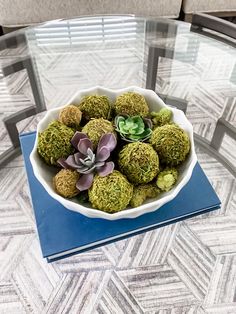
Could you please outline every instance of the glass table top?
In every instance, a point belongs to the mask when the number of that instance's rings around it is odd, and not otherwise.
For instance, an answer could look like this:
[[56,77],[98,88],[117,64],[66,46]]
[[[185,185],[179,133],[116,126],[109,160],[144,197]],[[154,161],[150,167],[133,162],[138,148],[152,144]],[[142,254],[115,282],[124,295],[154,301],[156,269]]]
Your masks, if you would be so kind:
[[[22,132],[36,127],[39,112],[65,104],[78,90],[95,86],[101,86],[118,89],[130,86],[136,86],[153,89],[168,103],[183,109],[193,125],[195,133],[207,140],[211,141],[218,119],[222,117],[232,125],[235,125],[236,65],[236,51],[234,46],[212,38],[196,31],[189,23],[164,19],[148,19],[131,16],[96,16],[76,18],[69,20],[58,20],[19,30],[4,36],[0,37],[0,95],[1,99],[0,112],[1,146],[0,153],[5,153],[12,145],[11,137],[17,134],[9,135],[4,124],[13,113],[22,112],[21,117],[9,121],[8,131],[17,120],[18,131]],[[235,164],[235,152],[231,148],[231,139],[226,136],[224,138],[224,153],[231,164]],[[31,116],[25,120],[21,119]]]
[[[235,288],[235,267],[229,268],[236,261],[236,183],[235,179],[236,151],[235,130],[236,124],[236,49],[233,45],[196,31],[189,23],[164,19],[151,20],[132,16],[95,16],[53,21],[16,31],[0,38],[0,223],[1,277],[6,288],[14,290],[14,304],[23,304],[28,310],[42,313],[45,309],[60,312],[61,298],[67,294],[66,301],[76,311],[81,293],[87,296],[87,304],[93,313],[107,312],[116,313],[116,304],[125,304],[136,313],[152,313],[166,310],[183,312],[187,311],[213,313],[219,308],[235,312],[235,297],[232,292]],[[221,209],[186,221],[125,240],[49,265],[42,261],[38,240],[34,228],[34,221],[23,160],[19,150],[18,132],[22,133],[36,130],[38,121],[45,115],[45,110],[65,105],[78,90],[98,86],[116,89],[133,86],[153,89],[168,104],[184,110],[194,129],[197,157],[222,202]],[[80,293],[71,301],[75,285]],[[164,291],[164,296],[159,300],[159,291]],[[96,303],[92,304],[92,295],[96,295]],[[223,290],[228,281],[231,286]],[[168,275],[168,283],[164,278]],[[177,296],[172,294],[178,290]]]

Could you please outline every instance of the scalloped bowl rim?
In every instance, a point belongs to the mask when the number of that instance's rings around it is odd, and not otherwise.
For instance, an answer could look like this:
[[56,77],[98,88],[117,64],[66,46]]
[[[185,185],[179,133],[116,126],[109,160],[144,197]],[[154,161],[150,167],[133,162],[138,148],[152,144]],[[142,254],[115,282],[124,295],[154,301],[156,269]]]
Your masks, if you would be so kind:
[[62,108],[72,103],[74,98],[79,95],[94,94],[99,91],[102,94],[112,94],[116,96],[128,91],[135,91],[141,94],[149,94],[155,97],[161,107],[168,107],[158,95],[154,91],[132,86],[121,89],[111,89],[97,86],[92,88],[80,90],[64,105],[47,111],[46,115],[40,121],[37,126],[36,137],[34,146],[30,156],[30,160],[33,170],[35,176],[50,196],[56,200],[68,209],[82,214],[91,218],[101,218],[109,220],[115,220],[125,218],[135,218],[141,215],[155,211],[168,202],[174,199],[184,186],[187,184],[191,177],[192,173],[197,161],[197,157],[195,152],[193,136],[193,128],[191,124],[187,119],[183,112],[175,108],[170,107],[173,112],[173,118],[177,115],[182,115],[185,127],[187,126],[191,144],[191,160],[184,176],[180,182],[171,190],[169,194],[156,199],[150,202],[134,208],[129,208],[125,210],[112,214],[95,209],[91,207],[86,207],[81,204],[76,203],[57,194],[48,184],[43,177],[37,163],[38,155],[37,150],[38,132],[39,132],[45,129],[45,121],[50,120],[50,116],[54,113],[58,113]]

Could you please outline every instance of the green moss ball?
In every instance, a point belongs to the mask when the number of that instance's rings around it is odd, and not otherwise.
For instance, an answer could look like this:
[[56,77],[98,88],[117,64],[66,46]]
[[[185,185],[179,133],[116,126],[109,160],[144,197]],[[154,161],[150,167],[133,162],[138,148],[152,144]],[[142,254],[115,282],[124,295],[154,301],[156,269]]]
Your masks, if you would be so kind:
[[133,192],[133,186],[129,182],[124,175],[123,175],[118,171],[114,170],[112,173],[107,176],[103,177],[96,175],[94,179],[92,187],[89,190],[89,200],[94,208],[110,213],[114,213],[125,209],[128,205],[131,199]]
[[177,169],[173,168],[166,168],[166,169],[162,171],[158,174],[157,181],[156,183],[158,188],[163,191],[168,191],[172,189],[176,182],[178,177],[178,173]]
[[110,115],[111,107],[109,100],[107,96],[91,95],[92,96],[87,96],[83,97],[83,98],[78,106],[81,111],[82,111],[83,117],[87,122],[91,119],[96,118],[101,118],[108,119]]
[[134,187],[133,195],[131,201],[130,200],[130,205],[133,207],[137,207],[142,205],[147,198],[155,198],[159,195],[161,191],[156,185],[152,183],[148,183],[148,184],[139,185]]
[[69,127],[78,128],[78,127],[80,124],[82,116],[82,113],[79,108],[73,105],[68,105],[60,111],[58,120],[62,123]]
[[89,137],[93,144],[94,148],[96,148],[98,143],[101,136],[107,133],[113,133],[115,136],[115,131],[112,123],[109,121],[105,119],[101,118],[97,119],[93,119],[91,120],[83,127],[82,132],[87,134],[88,138]]
[[75,196],[79,193],[79,191],[76,187],[76,183],[79,178],[79,173],[76,171],[67,169],[63,169],[59,171],[53,179],[53,185],[57,193],[62,196],[66,198],[71,198]]
[[39,133],[38,138],[38,142],[37,149],[39,154],[45,162],[49,165],[57,165],[57,160],[60,158],[66,158],[75,151],[71,144],[71,140],[75,132],[70,128],[58,121],[52,121],[48,126],[43,132]]
[[119,166],[122,173],[127,176],[128,180],[134,184],[140,184],[147,183],[153,180],[159,171],[159,159],[157,154],[151,145],[146,143],[136,142],[125,145],[119,154],[118,161]]
[[158,154],[161,162],[169,166],[174,166],[178,165],[183,162],[186,158],[190,150],[190,140],[187,133],[182,129],[176,125],[165,125],[157,128],[153,131],[150,139],[150,143],[151,143]]
[[147,103],[144,97],[140,94],[133,92],[127,92],[117,97],[116,101],[114,105],[116,115],[122,115],[126,114],[130,116],[141,115],[139,116],[145,117],[147,116],[149,112],[149,108]]
[[170,109],[166,108],[162,108],[159,112],[153,112],[151,113],[152,119],[152,121],[155,127],[158,126],[162,126],[171,122],[172,116],[172,111]]

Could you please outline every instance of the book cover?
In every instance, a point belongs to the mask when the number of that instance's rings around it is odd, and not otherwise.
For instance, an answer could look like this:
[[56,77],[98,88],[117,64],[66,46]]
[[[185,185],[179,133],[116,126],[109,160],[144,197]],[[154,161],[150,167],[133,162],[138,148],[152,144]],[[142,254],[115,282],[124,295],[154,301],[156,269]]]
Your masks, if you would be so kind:
[[35,217],[43,257],[46,257],[49,262],[62,258],[66,256],[81,252],[121,239],[160,227],[197,215],[205,213],[216,209],[220,207],[220,201],[204,173],[199,164],[196,165],[191,178],[187,185],[182,189],[175,199],[166,204],[154,212],[145,214],[139,217],[132,219],[121,219],[113,221],[102,219],[90,218],[64,208],[61,204],[48,195],[46,191],[35,177],[33,171],[29,158],[31,152],[35,141],[35,132],[23,134],[20,137],[21,145],[24,159]]

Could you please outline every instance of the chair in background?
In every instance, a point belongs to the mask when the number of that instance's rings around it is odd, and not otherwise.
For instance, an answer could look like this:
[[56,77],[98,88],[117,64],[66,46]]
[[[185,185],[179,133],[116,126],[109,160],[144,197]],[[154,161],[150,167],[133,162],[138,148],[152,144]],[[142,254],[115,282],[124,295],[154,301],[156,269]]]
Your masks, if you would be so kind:
[[[20,144],[19,137],[19,133],[17,127],[17,123],[42,111],[46,110],[45,100],[44,99],[41,84],[39,78],[37,74],[37,68],[33,58],[28,55],[23,58],[19,58],[19,59],[7,65],[2,68],[2,73],[4,77],[6,77],[19,71],[26,70],[31,88],[35,104],[10,115],[3,119],[4,124],[12,144],[12,146],[5,151],[0,156],[0,168],[6,164],[13,159],[21,154]],[[14,49],[20,47],[27,47],[27,40],[23,32],[16,35],[8,34],[2,41],[0,38],[0,51],[6,49]]]
[[0,0],[0,24],[3,28],[4,32],[19,27],[33,25],[47,21],[59,19],[69,19],[78,16],[113,14],[118,15],[130,14],[140,16],[155,17],[153,18],[159,17],[178,18],[181,10],[182,0],[161,0],[157,1],[149,0],[144,1],[140,0],[132,1],[134,0],[118,1],[110,0],[102,1],[92,0],[88,1],[80,0],[39,0],[41,1],[33,0]]
[[[229,44],[236,46],[236,33],[236,24],[230,22],[213,16],[201,13],[195,13],[192,17],[192,22],[191,31],[197,32],[206,35],[215,39],[220,40]],[[214,31],[214,33],[212,32],[210,31]]]
[[192,18],[194,13],[197,12],[203,12],[212,15],[220,17],[231,17],[236,15],[236,0],[204,0],[182,0],[182,10],[184,14],[184,20],[188,22],[192,22]]

